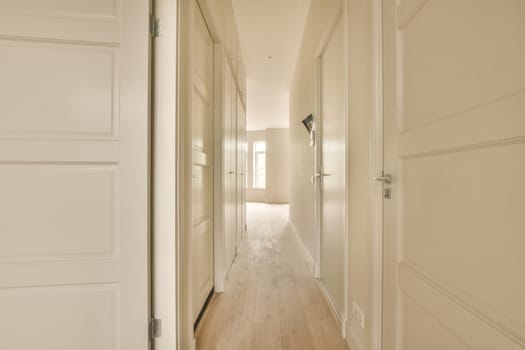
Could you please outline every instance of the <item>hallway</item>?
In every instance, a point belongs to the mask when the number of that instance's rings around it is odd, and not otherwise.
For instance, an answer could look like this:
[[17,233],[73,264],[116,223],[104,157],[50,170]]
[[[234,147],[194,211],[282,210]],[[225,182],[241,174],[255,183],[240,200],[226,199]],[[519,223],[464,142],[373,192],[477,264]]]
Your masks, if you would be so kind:
[[218,294],[211,302],[201,325],[196,334],[198,350],[235,350],[278,349],[303,350],[346,349],[338,327],[312,275],[312,267],[306,262],[298,242],[288,226],[288,206],[257,203],[247,203],[248,232],[241,244],[238,254],[228,277],[227,290],[222,294]]

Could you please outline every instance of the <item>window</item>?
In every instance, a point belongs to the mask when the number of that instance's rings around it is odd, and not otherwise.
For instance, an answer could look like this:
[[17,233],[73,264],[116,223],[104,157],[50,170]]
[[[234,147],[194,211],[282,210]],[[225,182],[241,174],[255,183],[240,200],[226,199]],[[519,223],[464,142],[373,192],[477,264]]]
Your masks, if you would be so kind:
[[253,143],[254,157],[254,170],[253,187],[257,189],[265,189],[266,183],[266,141],[256,141]]

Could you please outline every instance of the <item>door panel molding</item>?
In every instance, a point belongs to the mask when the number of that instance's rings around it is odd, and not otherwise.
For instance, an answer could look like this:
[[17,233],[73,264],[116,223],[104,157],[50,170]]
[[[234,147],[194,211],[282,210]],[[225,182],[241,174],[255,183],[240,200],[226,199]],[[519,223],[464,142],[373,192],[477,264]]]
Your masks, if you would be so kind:
[[[370,166],[369,175],[374,176],[384,176],[383,153],[383,86],[383,0],[373,0],[371,17],[372,27],[372,93],[373,105],[370,135]],[[371,342],[372,350],[383,350],[383,338],[382,334],[383,326],[383,223],[383,185],[370,178],[370,227],[372,238],[372,274],[371,278],[372,288],[371,313]]]
[[[405,259],[399,266],[399,283],[402,290],[406,294],[424,309],[431,307],[432,311],[426,311],[430,317],[437,317],[441,323],[451,330],[460,333],[469,340],[469,344],[475,344],[476,349],[523,349],[525,345],[525,337],[519,334],[516,328],[511,326],[511,321],[504,316],[483,303],[453,287],[447,282],[437,279],[416,264]],[[470,323],[474,323],[474,327],[466,327]],[[468,318],[467,322],[459,320]]]
[[[519,110],[525,110],[525,92],[522,91],[492,103],[484,104],[454,117],[441,119],[433,123],[418,128],[405,131],[400,134],[400,156],[405,159],[438,154],[462,151],[466,150],[521,142],[525,133],[525,122]],[[471,125],[476,125],[475,129]]]
[[147,349],[149,345],[148,328],[151,307],[149,290],[150,274],[150,120],[149,99],[150,37],[148,32],[150,0],[128,0],[114,7],[115,1],[7,1],[0,3],[0,54],[5,64],[0,69],[0,93],[5,99],[0,108],[0,193],[0,208],[5,217],[0,224],[0,308],[4,311],[0,316],[0,348],[11,349],[29,348],[68,349],[73,343],[77,349]]
[[525,28],[521,19],[525,10],[521,3],[511,0],[499,1],[473,11],[475,1],[405,1],[398,7],[395,1],[384,1],[385,100],[385,166],[394,176],[395,201],[385,202],[385,239],[384,349],[422,348],[497,349],[525,349],[525,340],[522,296],[525,286],[519,276],[524,262],[521,250],[523,222],[521,218],[523,190],[520,179],[525,149],[524,95],[525,71],[521,62],[525,54],[518,32]]
[[398,29],[402,29],[408,25],[411,20],[415,18],[419,11],[421,11],[425,5],[429,0],[402,0],[398,8],[398,22],[399,20]]

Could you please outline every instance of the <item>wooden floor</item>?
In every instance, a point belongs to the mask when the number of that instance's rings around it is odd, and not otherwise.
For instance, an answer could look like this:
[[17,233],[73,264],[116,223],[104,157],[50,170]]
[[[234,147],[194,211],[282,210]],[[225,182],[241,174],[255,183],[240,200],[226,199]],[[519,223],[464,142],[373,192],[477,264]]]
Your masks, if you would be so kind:
[[240,247],[238,255],[229,273],[225,293],[216,295],[209,306],[200,328],[197,332],[197,350],[276,350],[282,349],[297,350],[340,350],[347,349],[335,321],[312,276],[311,267],[306,263],[298,242],[287,226],[288,207],[283,205],[248,204],[248,233]]

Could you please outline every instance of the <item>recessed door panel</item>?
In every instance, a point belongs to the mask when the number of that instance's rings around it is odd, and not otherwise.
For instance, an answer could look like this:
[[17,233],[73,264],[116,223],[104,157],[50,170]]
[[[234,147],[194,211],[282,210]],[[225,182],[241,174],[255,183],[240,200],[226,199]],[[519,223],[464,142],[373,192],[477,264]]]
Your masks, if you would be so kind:
[[207,298],[213,287],[213,178],[212,155],[213,136],[212,132],[213,120],[213,81],[212,77],[213,63],[213,43],[200,9],[195,4],[195,11],[192,47],[192,54],[195,59],[193,63],[192,127],[192,240],[191,244],[192,255],[193,320],[196,320]]
[[149,122],[149,2],[142,0],[116,1],[0,0],[0,97],[0,233],[0,348],[16,350],[36,349],[49,350],[142,350],[148,348],[149,290],[148,284]]
[[340,18],[321,57],[321,76],[322,166],[321,235],[321,247],[320,278],[335,306],[340,315],[343,315],[344,266],[344,240],[345,176],[345,151],[343,83],[343,22]]

